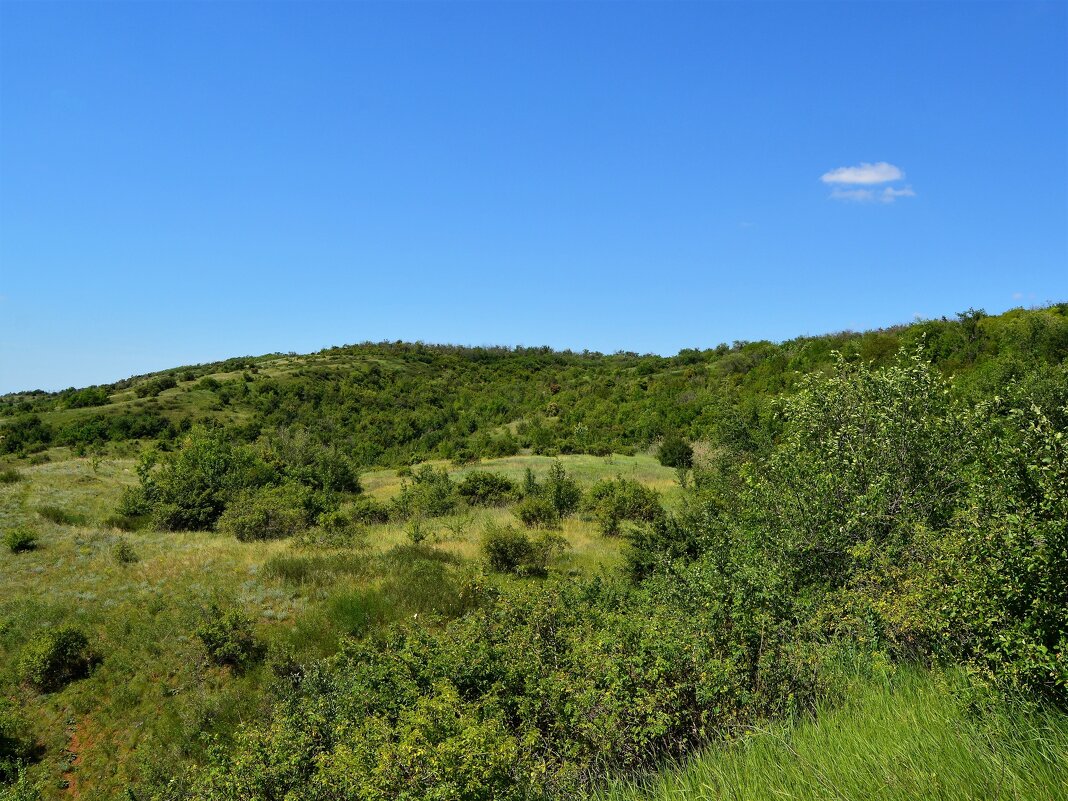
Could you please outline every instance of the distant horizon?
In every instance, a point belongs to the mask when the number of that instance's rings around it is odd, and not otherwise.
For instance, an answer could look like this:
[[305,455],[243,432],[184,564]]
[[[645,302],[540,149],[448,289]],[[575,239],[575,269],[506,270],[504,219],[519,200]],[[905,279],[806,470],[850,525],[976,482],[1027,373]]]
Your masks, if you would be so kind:
[[50,389],[43,387],[12,389],[0,389],[0,397],[41,392],[53,394],[72,389],[109,385],[128,379],[181,369],[197,367],[233,359],[262,358],[273,356],[312,356],[329,350],[368,345],[397,344],[423,345],[429,347],[452,347],[474,349],[490,349],[499,348],[512,350],[549,348],[552,352],[582,354],[588,353],[611,357],[620,353],[671,358],[686,350],[707,351],[723,345],[732,346],[737,342],[767,342],[778,344],[804,338],[814,338],[844,334],[862,334],[872,331],[891,330],[925,322],[956,319],[958,315],[971,309],[982,312],[991,317],[1017,310],[1034,311],[1066,303],[1068,300],[1050,300],[1035,304],[1012,306],[996,311],[971,307],[953,313],[917,318],[907,321],[861,328],[848,328],[815,332],[806,332],[780,338],[759,337],[752,339],[736,339],[701,345],[685,345],[670,353],[629,349],[601,350],[571,346],[557,346],[547,343],[470,343],[418,340],[399,338],[367,339],[324,346],[307,350],[277,350],[231,354],[199,361],[189,361],[136,372],[130,372],[111,380],[78,385],[62,384]]
[[1068,296],[1068,2],[460,3],[57,2],[0,4],[0,392],[88,385],[109,377],[250,352],[307,352],[352,339],[438,342],[537,342],[560,348],[669,354],[701,342],[791,338],[801,332],[871,329],[980,307],[994,313]]

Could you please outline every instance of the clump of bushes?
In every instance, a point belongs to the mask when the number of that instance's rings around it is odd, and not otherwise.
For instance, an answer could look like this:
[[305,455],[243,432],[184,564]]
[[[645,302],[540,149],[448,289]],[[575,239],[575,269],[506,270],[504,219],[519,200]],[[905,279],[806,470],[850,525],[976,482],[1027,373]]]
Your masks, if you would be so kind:
[[657,492],[632,479],[617,476],[617,479],[598,482],[589,491],[586,498],[586,506],[593,513],[602,534],[611,536],[618,535],[622,521],[630,521],[642,523],[651,523],[661,518],[664,512]]
[[294,484],[289,483],[279,486],[243,490],[226,509],[218,520],[217,528],[220,532],[231,535],[241,541],[268,540],[290,537],[307,529],[312,521],[313,500],[307,488]]
[[482,552],[492,570],[526,576],[546,576],[551,557],[566,545],[566,541],[561,537],[547,532],[534,536],[512,526],[501,526],[490,523],[485,529],[481,544]]
[[526,527],[547,529],[560,527],[560,515],[550,499],[540,495],[535,494],[524,497],[514,508],[513,512]]
[[17,553],[32,550],[36,548],[37,542],[36,535],[29,529],[25,527],[15,527],[7,531],[4,536],[4,542],[7,548],[13,553]]
[[561,519],[574,513],[580,507],[582,500],[582,490],[558,460],[551,465],[546,476],[541,482],[537,481],[532,471],[528,468],[523,487],[523,499],[515,508],[514,513],[529,528],[553,528],[558,526]]
[[21,480],[21,474],[16,468],[11,467],[0,470],[0,484],[12,484]]
[[348,513],[355,522],[365,525],[370,525],[386,523],[389,519],[389,507],[383,503],[369,496],[362,495],[355,498],[347,508]]
[[138,398],[156,397],[164,391],[173,388],[177,386],[177,381],[173,375],[165,375],[140,383],[134,387],[134,392]]
[[18,663],[18,672],[21,679],[41,692],[50,692],[60,689],[69,683],[87,675],[97,658],[90,648],[87,636],[78,628],[71,626],[62,626],[39,632],[23,646]]
[[516,498],[518,488],[510,479],[500,474],[487,471],[474,471],[464,476],[457,485],[457,493],[471,506],[499,506],[510,502]]
[[238,610],[233,608],[224,611],[214,602],[206,611],[195,633],[205,647],[209,660],[218,666],[228,666],[236,670],[245,669],[262,657],[263,650],[254,633],[252,620]]
[[435,468],[430,465],[425,465],[419,469],[412,472],[411,477],[403,482],[400,493],[392,500],[392,511],[398,518],[406,520],[413,517],[427,518],[444,516],[454,511],[459,501],[455,485],[444,468]]

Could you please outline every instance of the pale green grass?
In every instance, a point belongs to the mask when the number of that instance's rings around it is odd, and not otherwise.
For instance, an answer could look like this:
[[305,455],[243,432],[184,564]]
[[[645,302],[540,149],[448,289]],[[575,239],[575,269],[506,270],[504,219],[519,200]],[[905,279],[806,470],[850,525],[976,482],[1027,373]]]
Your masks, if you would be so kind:
[[600,801],[759,801],[784,798],[793,801],[913,801],[921,798],[948,801],[1061,801],[1068,798],[1068,716],[1055,712],[1031,713],[1002,707],[977,718],[968,716],[952,692],[961,679],[907,669],[891,680],[861,683],[850,690],[841,706],[821,708],[815,718],[753,730],[731,745],[712,748],[682,768],[670,769],[640,784],[617,788],[602,795]]

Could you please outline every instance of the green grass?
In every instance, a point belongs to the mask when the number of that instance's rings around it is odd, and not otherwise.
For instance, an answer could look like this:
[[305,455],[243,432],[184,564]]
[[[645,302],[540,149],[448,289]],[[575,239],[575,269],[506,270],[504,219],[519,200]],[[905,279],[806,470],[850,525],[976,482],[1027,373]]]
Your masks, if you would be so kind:
[[[20,481],[0,484],[0,533],[25,528],[37,538],[37,549],[16,554],[0,549],[0,692],[23,710],[44,756],[30,771],[45,789],[44,799],[74,797],[62,784],[69,781],[81,800],[115,799],[151,765],[163,772],[203,753],[213,734],[225,739],[240,721],[262,714],[263,683],[270,679],[265,666],[239,674],[207,664],[194,632],[209,604],[234,607],[254,619],[257,636],[270,647],[289,645],[303,661],[336,651],[340,634],[355,633],[404,617],[455,613],[465,571],[478,567],[480,534],[488,521],[515,522],[509,509],[477,509],[427,522],[429,537],[420,550],[411,548],[403,523],[371,526],[354,547],[305,546],[296,541],[241,542],[214,532],[119,531],[110,524],[123,489],[137,482],[135,458],[72,459],[69,449],[55,448],[47,462],[20,466]],[[82,627],[104,660],[90,676],[55,693],[39,694],[19,685],[15,668],[24,645],[43,628],[67,624]],[[562,530],[571,547],[553,567],[560,572],[591,572],[619,563],[620,542],[600,537],[593,522],[570,517]],[[522,476],[522,460],[513,460],[509,469]],[[137,557],[133,561],[116,556],[125,547]]]
[[793,801],[913,801],[917,799],[941,799],[945,801],[1058,801],[1068,798],[1068,715],[1002,707],[986,711],[982,716],[969,716],[957,696],[964,680],[960,677],[906,669],[890,680],[859,682],[848,691],[841,705],[821,707],[814,718],[752,730],[730,745],[715,747],[686,764],[640,782],[606,791],[599,801],[761,801],[778,798]]

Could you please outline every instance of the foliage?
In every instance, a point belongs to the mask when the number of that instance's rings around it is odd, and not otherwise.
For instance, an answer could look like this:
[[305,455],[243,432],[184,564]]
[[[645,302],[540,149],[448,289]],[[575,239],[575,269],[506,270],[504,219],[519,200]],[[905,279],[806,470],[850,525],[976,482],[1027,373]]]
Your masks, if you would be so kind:
[[22,526],[10,528],[4,535],[4,542],[7,548],[13,553],[18,553],[35,549],[37,545],[37,539],[35,533],[30,529]]
[[457,507],[458,499],[455,485],[444,468],[435,468],[430,465],[426,465],[413,472],[411,478],[403,482],[400,492],[392,501],[392,512],[400,519],[408,519],[412,517],[440,517],[450,513]]
[[217,526],[219,531],[244,541],[279,539],[296,535],[311,526],[315,509],[312,493],[305,487],[290,482],[282,485],[243,490],[234,499],[219,518]]
[[43,630],[34,635],[23,647],[20,653],[18,668],[21,679],[41,692],[57,691],[70,682],[85,677],[98,657],[90,649],[87,636],[78,628],[71,626],[61,626]]
[[205,612],[200,623],[194,632],[205,648],[209,659],[215,664],[241,670],[246,668],[262,656],[263,650],[254,634],[252,620],[235,608],[223,610],[214,602]]
[[29,724],[13,703],[4,698],[0,698],[0,786],[14,781],[18,778],[20,766],[29,761],[33,755],[34,743]]
[[0,484],[13,484],[19,481],[22,477],[20,472],[14,468],[5,468],[0,471]]
[[546,533],[533,537],[523,531],[511,526],[501,526],[490,523],[484,530],[481,546],[482,552],[492,570],[526,576],[543,576],[547,574],[549,562],[553,554],[564,547],[566,541],[558,535]]
[[605,480],[596,484],[588,491],[585,502],[586,507],[593,513],[602,534],[609,535],[619,535],[622,521],[653,523],[665,515],[657,492],[632,479],[628,479],[621,476],[613,480]]
[[675,468],[689,468],[693,466],[693,449],[689,442],[677,434],[672,434],[664,437],[657,450],[657,458],[662,465]]
[[129,540],[124,537],[118,537],[112,547],[112,555],[114,559],[118,564],[123,565],[132,564],[139,560],[136,552]]
[[47,505],[38,508],[37,511],[40,516],[49,521],[58,525],[72,526],[73,525],[81,525],[86,522],[84,517],[80,514],[74,513],[60,507],[51,505]]
[[389,521],[389,506],[369,496],[357,496],[347,508],[350,515],[355,522],[366,525],[380,524]]
[[464,476],[457,486],[457,493],[471,506],[499,506],[514,500],[517,493],[517,488],[514,482],[501,474],[485,471],[473,471]]
[[143,494],[151,510],[153,521],[157,527],[172,530],[212,528],[234,496],[241,490],[263,485],[270,476],[270,470],[245,449],[234,446],[221,431],[200,427],[191,431],[178,451],[160,458],[154,455],[147,456],[139,469]]
[[542,528],[546,529],[560,527],[560,515],[550,499],[540,494],[532,494],[525,497],[513,508],[514,513],[527,528]]

